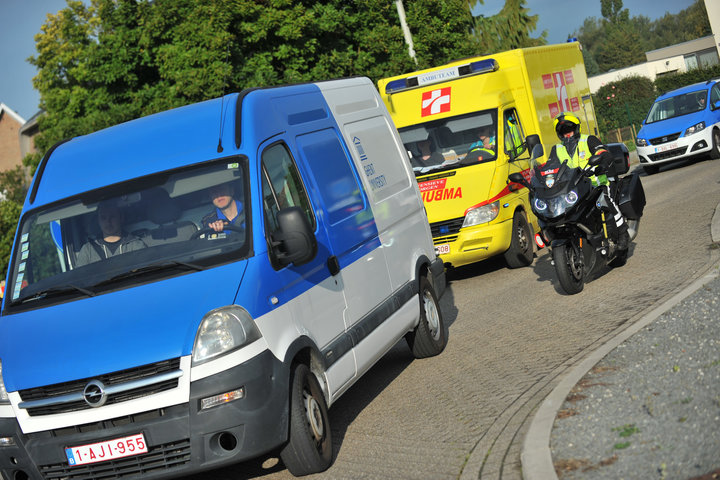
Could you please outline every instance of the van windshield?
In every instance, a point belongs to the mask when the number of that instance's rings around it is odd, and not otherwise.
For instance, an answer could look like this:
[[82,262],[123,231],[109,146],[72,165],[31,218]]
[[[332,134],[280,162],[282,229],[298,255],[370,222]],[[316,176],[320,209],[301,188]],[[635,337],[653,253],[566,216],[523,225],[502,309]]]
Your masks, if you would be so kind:
[[422,175],[431,172],[473,165],[484,162],[490,162],[497,159],[497,113],[494,109],[469,114],[436,120],[399,129],[400,136],[408,152],[412,166],[416,176]]
[[708,94],[707,90],[701,90],[693,92],[687,93],[660,100],[654,103],[650,111],[646,120],[646,124],[652,123],[704,110],[705,108]]
[[95,295],[104,291],[211,267],[220,263],[244,258],[250,250],[249,193],[247,181],[247,159],[236,157],[189,168],[161,173],[85,193],[64,201],[34,210],[23,216],[8,280],[8,300],[10,305],[66,300],[73,297]]

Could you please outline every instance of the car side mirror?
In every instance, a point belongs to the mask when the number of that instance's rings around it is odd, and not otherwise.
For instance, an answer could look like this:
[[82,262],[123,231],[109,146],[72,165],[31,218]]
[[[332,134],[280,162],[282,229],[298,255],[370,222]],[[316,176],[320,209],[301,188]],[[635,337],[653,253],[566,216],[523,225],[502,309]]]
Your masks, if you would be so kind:
[[542,150],[542,146],[539,135],[535,134],[527,136],[526,140],[528,151],[530,151],[534,157],[536,153],[536,147],[540,147],[540,151],[539,155],[543,154]]
[[300,207],[291,207],[280,210],[277,214],[278,231],[274,232],[272,246],[276,257],[282,264],[286,265],[291,263],[297,266],[307,263],[313,259],[317,253],[317,242],[306,214]]
[[516,183],[524,186],[528,188],[529,188],[529,184],[525,178],[521,173],[516,172],[511,174],[508,177],[509,182]]
[[717,101],[712,104],[711,105],[711,109],[714,110],[720,109],[720,100],[718,101]]

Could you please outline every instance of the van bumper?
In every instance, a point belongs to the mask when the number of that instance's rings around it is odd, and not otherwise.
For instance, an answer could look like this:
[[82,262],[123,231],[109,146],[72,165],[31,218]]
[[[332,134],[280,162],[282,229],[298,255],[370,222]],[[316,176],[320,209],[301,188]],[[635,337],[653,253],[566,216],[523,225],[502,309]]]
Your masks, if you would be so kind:
[[456,267],[478,262],[503,253],[510,247],[512,228],[512,217],[496,223],[464,228],[460,230],[457,237],[454,241],[446,243],[442,237],[434,239],[435,248],[437,252],[443,245],[449,249],[449,253],[439,253],[440,257],[444,263]]
[[695,156],[710,153],[712,146],[712,133],[714,126],[711,126],[699,132],[686,137],[681,137],[674,141],[659,145],[650,145],[646,147],[637,147],[639,162],[643,165],[659,165],[675,161],[687,159]]
[[[289,370],[267,350],[249,361],[220,373],[191,383],[190,401],[184,404],[86,425],[23,435],[15,418],[0,418],[0,437],[13,437],[15,446],[0,447],[0,471],[6,480],[24,474],[31,479],[61,478],[65,479],[94,478],[103,475],[114,478],[167,478],[185,475],[243,461],[267,453],[287,441],[289,402]],[[132,435],[143,432],[149,451],[145,454],[113,460],[70,467],[65,454],[65,448],[90,444]],[[201,411],[200,405],[203,398],[243,387],[246,397]]]

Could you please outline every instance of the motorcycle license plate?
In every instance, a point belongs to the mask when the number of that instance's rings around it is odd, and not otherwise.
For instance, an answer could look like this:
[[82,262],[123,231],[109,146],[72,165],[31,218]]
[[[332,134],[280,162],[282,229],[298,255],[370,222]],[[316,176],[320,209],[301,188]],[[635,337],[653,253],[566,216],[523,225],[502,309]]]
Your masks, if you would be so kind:
[[65,450],[69,465],[74,466],[99,462],[125,457],[137,455],[148,452],[147,446],[143,434],[139,433],[131,436],[85,445],[66,448]]
[[441,245],[436,245],[435,248],[436,255],[449,254],[450,252],[450,245],[448,244],[439,244]]

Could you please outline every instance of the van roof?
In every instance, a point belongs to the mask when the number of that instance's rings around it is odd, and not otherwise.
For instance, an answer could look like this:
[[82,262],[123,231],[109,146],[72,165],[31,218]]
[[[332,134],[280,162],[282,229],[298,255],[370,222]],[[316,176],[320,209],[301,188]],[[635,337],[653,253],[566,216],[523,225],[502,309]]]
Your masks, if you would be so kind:
[[659,96],[656,101],[662,99],[700,90],[706,90],[713,86],[719,80],[718,78],[696,83],[679,88],[665,93]]

